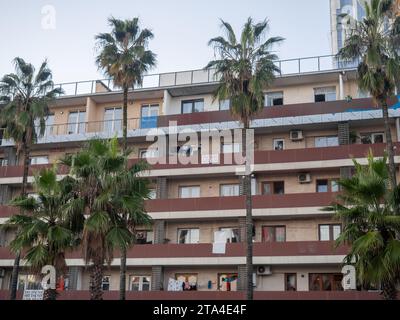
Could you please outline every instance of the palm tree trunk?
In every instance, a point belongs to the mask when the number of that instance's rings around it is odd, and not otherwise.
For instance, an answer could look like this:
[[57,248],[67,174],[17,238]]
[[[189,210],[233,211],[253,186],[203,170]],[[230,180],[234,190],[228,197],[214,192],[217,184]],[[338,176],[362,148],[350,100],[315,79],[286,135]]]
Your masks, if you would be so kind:
[[[29,171],[30,161],[29,154],[30,156],[30,149],[28,144],[24,141],[23,146],[23,176],[21,190],[21,196],[25,196],[26,194],[27,184],[27,180]],[[20,260],[21,255],[20,252],[17,252],[14,261],[11,279],[11,283],[10,300],[15,300],[16,298],[18,283],[19,274]]]
[[253,300],[253,230],[252,207],[251,180],[251,171],[250,162],[247,153],[247,146],[246,135],[249,128],[249,121],[244,121],[244,129],[242,133],[242,141],[243,151],[245,159],[245,169],[246,171],[244,179],[244,191],[246,199],[246,217],[245,221],[246,225],[246,300]]
[[90,294],[91,300],[103,300],[102,282],[103,276],[103,266],[101,262],[96,262],[92,265],[91,269],[90,282]]
[[126,266],[127,252],[125,248],[122,248],[121,251],[121,256],[120,275],[120,290],[119,294],[120,300],[125,300],[126,298]]
[[381,107],[383,112],[383,117],[386,137],[387,145],[387,150],[389,161],[389,167],[390,179],[392,187],[393,188],[397,187],[396,168],[394,158],[394,151],[390,125],[389,118],[387,99],[386,98],[380,100]]
[[126,151],[127,147],[127,116],[128,98],[128,87],[126,86],[124,86],[123,91],[123,150]]
[[397,300],[397,291],[396,286],[394,282],[389,280],[390,281],[385,281],[382,283],[382,287],[383,291],[382,293],[384,298],[384,300]]

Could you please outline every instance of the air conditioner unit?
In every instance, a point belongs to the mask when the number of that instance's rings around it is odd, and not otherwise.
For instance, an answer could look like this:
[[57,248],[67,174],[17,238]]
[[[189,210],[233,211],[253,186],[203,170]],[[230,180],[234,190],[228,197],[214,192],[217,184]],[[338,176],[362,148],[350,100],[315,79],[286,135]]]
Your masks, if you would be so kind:
[[309,173],[302,173],[298,175],[298,179],[299,183],[303,184],[307,183],[311,183],[311,174]]
[[296,141],[303,140],[303,132],[300,130],[294,130],[290,131],[290,138],[292,141]]
[[271,269],[271,267],[269,266],[258,266],[257,269],[257,275],[266,276],[266,275],[270,275],[272,274]]

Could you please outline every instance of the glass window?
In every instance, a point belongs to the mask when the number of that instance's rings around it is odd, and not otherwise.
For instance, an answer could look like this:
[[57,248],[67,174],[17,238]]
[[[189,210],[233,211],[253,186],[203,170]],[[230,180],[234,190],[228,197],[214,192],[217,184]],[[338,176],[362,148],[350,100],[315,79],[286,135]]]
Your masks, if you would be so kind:
[[157,104],[154,104],[150,105],[143,105],[141,109],[141,116],[142,118],[147,117],[154,117],[159,115],[159,105]]
[[130,290],[133,291],[150,291],[151,283],[151,277],[149,276],[130,276]]
[[279,194],[281,195],[285,193],[284,181],[277,181],[273,182],[263,182],[262,185],[262,194],[265,195],[275,194]]
[[110,280],[111,276],[107,275],[105,276],[103,276],[102,283],[102,290],[105,291],[109,291],[110,289]]
[[335,101],[336,99],[336,87],[321,87],[319,88],[314,88],[315,103],[316,102]]
[[340,191],[340,187],[338,181],[336,180],[331,180],[331,192],[338,192]]
[[200,186],[184,186],[179,188],[179,197],[182,198],[199,198],[200,196]]
[[327,137],[316,137],[315,140],[315,147],[317,148],[326,147],[339,146],[339,141],[338,136],[329,136]]
[[365,134],[361,134],[361,142],[364,144],[368,144],[383,143],[385,142],[384,135],[384,133],[367,133]]
[[49,162],[48,156],[32,156],[34,157],[30,157],[30,163],[31,165],[35,165],[48,164]]
[[68,118],[68,134],[72,134],[85,133],[85,129],[86,113],[85,111],[78,111],[76,112],[70,112]]
[[286,227],[284,226],[264,226],[262,229],[262,238],[263,242],[285,242],[286,240]]
[[283,92],[273,92],[265,94],[265,105],[266,107],[277,106],[283,105],[284,100],[283,99]]
[[285,290],[288,291],[297,291],[297,274],[285,274]]
[[178,229],[178,244],[198,244],[199,242],[199,229]]
[[226,154],[239,153],[241,152],[241,147],[239,143],[227,144],[223,143],[222,146],[222,153]]
[[199,112],[203,112],[204,110],[204,99],[199,99],[197,100],[192,100],[182,101],[182,114],[193,113]]
[[31,274],[27,274],[29,275],[19,275],[18,280],[18,290],[42,290],[41,279],[39,276]]
[[150,199],[152,200],[157,198],[157,194],[156,189],[149,189],[149,199]]
[[8,166],[8,159],[2,158],[0,158],[0,166]]
[[[49,114],[45,119],[45,130],[43,136],[49,136],[53,135],[54,131],[54,114]],[[34,123],[35,127],[35,131],[38,136],[40,135],[40,123],[39,119],[35,119]]]
[[135,236],[136,234],[136,243],[139,244],[152,244],[154,240],[154,235],[153,231],[143,230],[137,230]]
[[309,274],[309,290],[312,291],[343,291],[343,289],[341,283],[343,276],[342,274]]
[[220,188],[220,196],[223,197],[230,197],[239,196],[239,184],[228,184],[224,185],[221,185]]
[[317,192],[322,193],[324,192],[328,192],[328,180],[317,180]]
[[319,228],[319,237],[320,241],[333,241],[337,240],[341,233],[342,229],[341,225],[320,225]]
[[104,112],[104,132],[109,133],[107,134],[112,134],[122,129],[122,108],[106,108]]
[[230,100],[228,99],[224,99],[226,100],[220,100],[219,103],[219,108],[221,111],[226,110],[230,110]]
[[284,150],[284,139],[274,139],[273,142],[273,149],[276,151]]
[[239,229],[237,228],[220,228],[220,231],[224,231],[226,235],[227,244],[228,243],[235,243],[239,242]]

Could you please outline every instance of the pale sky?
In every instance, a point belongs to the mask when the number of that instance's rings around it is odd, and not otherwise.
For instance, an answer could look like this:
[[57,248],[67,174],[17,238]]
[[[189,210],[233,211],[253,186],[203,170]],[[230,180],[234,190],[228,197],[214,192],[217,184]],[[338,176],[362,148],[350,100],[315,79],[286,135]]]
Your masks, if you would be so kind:
[[[203,68],[213,56],[213,50],[207,46],[208,39],[221,34],[219,17],[226,20],[238,31],[250,15],[256,22],[268,17],[271,26],[269,36],[281,36],[286,38],[284,44],[276,48],[277,54],[283,59],[331,54],[330,35],[329,0],[151,0],[0,0],[0,25],[2,46],[0,52],[0,76],[13,71],[11,62],[17,55],[37,66],[47,57],[56,83],[104,78],[95,65],[94,36],[101,32],[108,32],[107,18],[112,15],[120,19],[139,17],[143,26],[151,29],[156,36],[150,43],[150,47],[157,55],[158,65],[151,73],[187,70]],[[47,5],[51,5],[55,10],[55,28],[43,29],[42,22],[46,26],[52,25],[41,11]]]

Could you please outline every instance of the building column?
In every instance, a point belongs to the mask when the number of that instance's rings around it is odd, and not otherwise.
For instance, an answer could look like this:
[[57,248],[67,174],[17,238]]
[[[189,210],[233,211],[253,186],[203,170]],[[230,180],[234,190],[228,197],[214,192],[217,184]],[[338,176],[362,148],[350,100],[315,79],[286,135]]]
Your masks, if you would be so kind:
[[338,133],[339,145],[349,145],[350,143],[350,129],[349,122],[340,122],[338,125]]
[[166,224],[165,220],[155,220],[154,223],[154,244],[163,244],[165,243],[166,233]]
[[163,267],[161,266],[152,266],[151,283],[151,291],[163,291],[164,289],[164,280]]
[[167,199],[168,197],[168,182],[166,177],[159,177],[157,178],[156,195],[157,199]]

